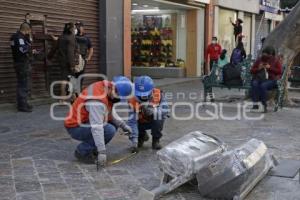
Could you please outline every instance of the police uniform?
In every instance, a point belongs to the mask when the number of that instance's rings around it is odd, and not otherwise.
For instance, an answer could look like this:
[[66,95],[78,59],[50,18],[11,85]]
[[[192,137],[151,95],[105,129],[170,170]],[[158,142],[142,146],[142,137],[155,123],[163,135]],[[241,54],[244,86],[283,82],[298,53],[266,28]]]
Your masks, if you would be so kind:
[[11,42],[11,46],[14,64],[15,72],[16,70],[17,84],[17,105],[19,110],[22,109],[31,109],[27,101],[29,90],[29,78],[31,75],[31,66],[30,64],[32,56],[32,51],[30,38],[19,31],[12,35],[10,40]]

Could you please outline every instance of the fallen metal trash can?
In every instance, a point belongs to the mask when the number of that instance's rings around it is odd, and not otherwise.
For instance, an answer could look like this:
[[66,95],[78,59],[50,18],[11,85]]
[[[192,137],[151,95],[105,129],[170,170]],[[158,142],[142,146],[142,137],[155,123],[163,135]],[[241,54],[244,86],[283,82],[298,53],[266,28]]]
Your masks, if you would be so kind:
[[142,188],[139,195],[139,199],[144,200],[152,200],[162,194],[165,194],[173,190],[196,177],[196,173],[202,168],[206,166],[213,161],[223,153],[226,149],[224,143],[214,137],[204,134],[200,132],[196,131],[189,134],[171,143],[165,147],[157,153],[160,163],[160,167],[163,173],[163,175],[160,186],[156,188],[151,191],[148,191]]
[[274,165],[272,158],[268,152],[266,145],[261,141],[253,139],[236,149],[224,153],[221,158],[219,158],[206,167],[199,170],[197,174],[197,178],[199,190],[202,196],[215,199],[222,199],[226,200],[239,199],[244,199],[255,186],[268,172]]

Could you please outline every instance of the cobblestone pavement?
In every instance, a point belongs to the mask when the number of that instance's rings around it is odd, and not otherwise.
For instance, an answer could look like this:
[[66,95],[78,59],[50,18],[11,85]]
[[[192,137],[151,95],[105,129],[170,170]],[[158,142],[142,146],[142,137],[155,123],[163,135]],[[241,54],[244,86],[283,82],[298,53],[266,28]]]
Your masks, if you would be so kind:
[[[155,154],[148,143],[136,156],[97,172],[95,166],[79,164],[73,157],[73,151],[78,143],[70,138],[64,129],[62,121],[52,121],[49,114],[50,106],[38,106],[32,114],[17,113],[13,111],[0,111],[0,200],[8,200],[12,199],[23,200],[50,200],[54,199],[61,200],[77,199],[88,200],[137,200],[137,194],[140,187],[151,189],[159,184],[160,172]],[[299,118],[300,110],[287,108],[277,113],[268,113],[263,120],[258,121],[240,120],[226,121],[219,119],[212,121],[200,121],[195,118],[184,121],[168,119],[165,129],[165,135],[162,142],[165,145],[191,131],[198,130],[218,136],[233,147],[254,137],[263,140],[268,146],[276,157],[283,158],[300,159],[300,136],[299,132],[300,124]],[[249,196],[247,200],[300,200],[300,186],[297,179],[287,179],[272,177],[266,177],[254,190]],[[121,158],[129,154],[129,143],[126,137],[118,135],[108,146],[108,158],[110,162]],[[203,200],[197,192],[197,187],[190,184],[186,184],[170,194],[160,199],[167,200]],[[172,101],[184,101],[183,94],[187,95],[187,91],[201,93],[200,81],[164,87],[164,92],[182,92],[180,96]],[[225,115],[232,116],[236,112],[235,101],[224,108]],[[182,106],[175,110],[178,116],[188,116],[188,108]],[[59,116],[64,116],[65,112],[64,108],[56,108],[55,113]],[[194,105],[201,101],[193,97],[186,100]],[[215,90],[217,95],[228,94],[228,91]],[[205,108],[199,107],[199,113],[205,113]],[[241,92],[230,92],[240,96]],[[251,116],[259,115],[252,112]]]

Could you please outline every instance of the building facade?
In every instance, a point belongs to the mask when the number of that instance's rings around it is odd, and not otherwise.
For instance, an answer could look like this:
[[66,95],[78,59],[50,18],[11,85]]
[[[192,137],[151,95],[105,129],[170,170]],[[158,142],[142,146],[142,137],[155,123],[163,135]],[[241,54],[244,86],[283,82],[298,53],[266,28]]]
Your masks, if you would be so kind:
[[[18,30],[20,24],[24,22],[26,13],[29,13],[32,24],[33,38],[33,42],[34,48],[41,52],[40,56],[33,61],[32,66],[31,99],[50,98],[50,86],[53,81],[60,80],[61,74],[61,69],[56,59],[50,61],[47,58],[47,54],[51,49],[53,42],[50,35],[58,36],[62,34],[64,23],[80,21],[84,23],[86,32],[91,39],[94,50],[94,54],[91,61],[87,65],[85,72],[91,74],[105,74],[110,78],[115,75],[125,74],[130,76],[130,64],[125,58],[131,56],[126,54],[128,51],[124,41],[127,37],[123,34],[126,33],[125,27],[129,27],[125,24],[130,20],[124,18],[127,0],[113,0],[101,1],[95,0],[83,1],[79,0],[69,1],[56,1],[30,0],[27,1],[19,0],[12,1],[8,0],[2,0],[0,8],[0,86],[0,103],[14,103],[16,98],[16,77],[10,47],[10,36]],[[95,78],[86,78],[84,83],[86,85],[96,80]]]
[[255,48],[254,55],[256,58],[262,46],[261,40],[267,36],[278,24],[279,22],[283,20],[283,14],[280,13],[280,0],[260,0],[259,14],[256,17],[256,22],[255,31],[256,35]]
[[215,0],[213,4],[214,8],[214,32],[213,30],[214,35],[218,37],[222,48],[227,49],[229,54],[230,54],[235,47],[236,43],[234,36],[233,27],[230,20],[234,21],[239,18],[239,19],[243,20],[243,41],[245,48],[247,54],[253,54],[254,50],[255,38],[255,18],[259,11],[259,4],[258,0],[230,0],[232,1],[224,0]]

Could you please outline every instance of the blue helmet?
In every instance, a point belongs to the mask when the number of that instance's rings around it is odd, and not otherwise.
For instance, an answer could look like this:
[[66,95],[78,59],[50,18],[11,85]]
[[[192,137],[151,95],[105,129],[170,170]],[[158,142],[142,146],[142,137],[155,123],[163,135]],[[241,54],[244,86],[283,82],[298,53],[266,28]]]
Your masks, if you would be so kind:
[[154,87],[154,83],[152,79],[148,76],[139,76],[141,77],[137,77],[134,82],[135,86],[135,96],[139,97],[143,97],[151,95]]
[[114,84],[117,91],[117,94],[120,99],[124,99],[132,94],[133,86],[132,88],[132,83],[127,77],[123,76],[115,76],[112,81]]

